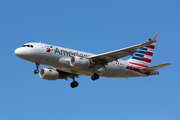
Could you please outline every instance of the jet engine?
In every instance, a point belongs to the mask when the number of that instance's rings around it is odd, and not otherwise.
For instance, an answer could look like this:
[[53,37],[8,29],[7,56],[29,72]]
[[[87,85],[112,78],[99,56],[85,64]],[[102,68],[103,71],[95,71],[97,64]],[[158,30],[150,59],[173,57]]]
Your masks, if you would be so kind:
[[89,67],[90,66],[90,62],[89,59],[84,58],[76,56],[74,58],[73,56],[70,60],[70,65],[75,68],[80,69],[85,69]]
[[61,57],[58,62],[60,67],[71,68],[70,63],[70,59],[72,58],[68,57]]
[[51,69],[47,68],[43,68],[41,69],[39,74],[42,79],[49,80],[57,80],[59,77],[59,75],[58,71]]

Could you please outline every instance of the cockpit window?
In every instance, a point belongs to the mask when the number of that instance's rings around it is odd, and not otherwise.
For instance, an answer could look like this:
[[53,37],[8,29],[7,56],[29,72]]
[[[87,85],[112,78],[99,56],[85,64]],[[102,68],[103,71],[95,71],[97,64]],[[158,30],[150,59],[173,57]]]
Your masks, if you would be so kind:
[[21,47],[29,47],[33,48],[33,45],[24,45]]

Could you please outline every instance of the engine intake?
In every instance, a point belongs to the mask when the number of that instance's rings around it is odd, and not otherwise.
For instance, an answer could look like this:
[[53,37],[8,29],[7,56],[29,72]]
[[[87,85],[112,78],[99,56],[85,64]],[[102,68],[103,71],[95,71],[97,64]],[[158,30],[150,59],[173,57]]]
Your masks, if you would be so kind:
[[45,68],[43,68],[41,69],[39,74],[42,79],[49,80],[57,80],[59,76],[59,74],[56,70]]
[[80,69],[85,69],[89,67],[90,66],[90,62],[89,59],[84,58],[76,56],[74,58],[73,56],[70,60],[70,65],[75,68]]

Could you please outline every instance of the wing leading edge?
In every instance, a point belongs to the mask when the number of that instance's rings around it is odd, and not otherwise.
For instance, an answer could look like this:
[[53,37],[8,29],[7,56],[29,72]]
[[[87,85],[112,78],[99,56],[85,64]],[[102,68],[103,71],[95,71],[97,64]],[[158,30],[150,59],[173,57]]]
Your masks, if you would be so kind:
[[130,55],[134,55],[132,54],[136,52],[136,49],[138,49],[145,46],[152,44],[157,38],[159,34],[159,32],[157,32],[155,36],[149,41],[147,41],[143,43],[133,46],[117,50],[101,54],[92,56],[88,58],[95,60],[102,61],[103,61],[107,63],[113,61],[124,57]]

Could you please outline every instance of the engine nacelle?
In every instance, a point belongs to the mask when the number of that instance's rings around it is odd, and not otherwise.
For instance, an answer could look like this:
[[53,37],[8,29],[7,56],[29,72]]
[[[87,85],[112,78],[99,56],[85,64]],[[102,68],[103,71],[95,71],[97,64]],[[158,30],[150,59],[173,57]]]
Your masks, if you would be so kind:
[[70,59],[72,58],[68,57],[61,57],[58,61],[60,67],[71,68],[70,63]]
[[49,80],[57,80],[59,78],[59,74],[58,71],[51,69],[45,68],[43,68],[41,69],[39,74],[42,79]]
[[70,60],[70,65],[75,68],[80,69],[85,69],[89,67],[90,66],[90,62],[89,59],[84,58],[76,56],[74,58],[73,56]]

